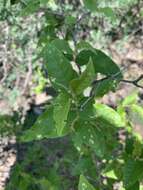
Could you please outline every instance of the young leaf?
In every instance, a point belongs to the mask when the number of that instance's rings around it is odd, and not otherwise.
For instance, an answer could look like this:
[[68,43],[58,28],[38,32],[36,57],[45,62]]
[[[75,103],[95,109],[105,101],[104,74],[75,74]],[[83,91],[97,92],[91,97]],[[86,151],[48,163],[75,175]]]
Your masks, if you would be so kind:
[[87,66],[85,71],[82,73],[80,77],[72,80],[70,84],[72,91],[77,95],[81,94],[88,86],[90,86],[95,77],[95,74],[93,64],[91,58]]
[[83,175],[80,175],[79,183],[78,188],[78,190],[95,190],[95,189],[88,181]]
[[60,135],[61,135],[66,124],[66,122],[70,108],[71,102],[71,100],[68,94],[64,93],[60,93],[54,102],[54,106],[53,117],[55,122],[55,126],[57,130],[57,134]]
[[68,87],[69,83],[72,79],[76,77],[76,74],[72,68],[71,64],[70,63],[65,57],[62,53],[62,52],[57,49],[53,44],[48,44],[48,45],[45,49],[44,54],[44,58],[46,62],[46,64],[48,71],[49,76],[56,80],[54,81],[58,83],[59,83],[67,87]]

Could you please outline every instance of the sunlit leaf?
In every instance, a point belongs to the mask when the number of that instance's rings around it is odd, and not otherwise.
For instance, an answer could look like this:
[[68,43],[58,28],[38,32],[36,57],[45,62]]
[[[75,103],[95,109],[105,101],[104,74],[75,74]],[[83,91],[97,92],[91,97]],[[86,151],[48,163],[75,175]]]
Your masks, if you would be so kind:
[[125,124],[121,117],[115,110],[108,106],[103,104],[97,103],[94,105],[95,111],[95,117],[100,118],[103,120],[107,121],[107,122],[116,127],[124,127],[125,125]]
[[55,122],[53,116],[53,106],[49,106],[45,112],[40,116],[39,117],[33,126],[29,129],[25,131],[24,132],[20,139],[21,141],[26,142],[34,140],[40,140],[46,138],[56,138],[61,136],[65,136],[69,132],[69,128],[68,127],[59,135],[55,126]]
[[89,86],[91,86],[91,84],[95,77],[95,74],[93,65],[92,60],[90,60],[85,71],[80,75],[80,77],[75,79],[71,81],[70,86],[71,84],[71,88],[74,93],[78,95],[82,93],[83,93],[84,89],[85,89]]

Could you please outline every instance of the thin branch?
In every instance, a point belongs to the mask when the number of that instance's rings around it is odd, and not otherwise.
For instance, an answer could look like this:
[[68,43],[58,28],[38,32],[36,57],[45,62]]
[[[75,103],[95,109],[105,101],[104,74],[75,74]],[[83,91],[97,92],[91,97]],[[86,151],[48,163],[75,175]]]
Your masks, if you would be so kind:
[[137,87],[143,89],[143,85],[140,85],[139,83],[143,78],[143,73],[142,75],[137,78],[138,79],[132,80],[124,80],[126,79],[121,80],[121,82],[128,83],[132,84]]
[[[141,75],[136,79],[134,80],[128,80],[124,79],[120,80],[120,82],[129,83],[139,88],[143,89],[143,85],[140,85],[139,83],[143,78],[143,74]],[[117,78],[112,76],[108,76],[103,78],[102,78],[98,80],[94,80],[92,84],[93,85],[94,85],[101,82],[105,80],[111,79],[112,80],[113,79],[114,80]]]

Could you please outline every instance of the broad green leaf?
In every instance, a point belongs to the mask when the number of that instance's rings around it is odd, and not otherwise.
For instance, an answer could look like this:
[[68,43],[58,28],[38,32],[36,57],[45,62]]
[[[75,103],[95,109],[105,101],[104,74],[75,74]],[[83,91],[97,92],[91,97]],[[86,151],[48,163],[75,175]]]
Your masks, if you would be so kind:
[[49,76],[54,79],[55,79],[55,83],[56,82],[67,87],[72,79],[76,77],[76,73],[75,72],[72,68],[71,64],[70,63],[65,57],[62,53],[62,52],[57,49],[53,44],[48,44],[46,48],[45,47],[44,56],[44,60],[45,60],[48,71]]
[[103,104],[97,103],[95,105],[94,103],[95,113],[95,117],[100,118],[102,119],[100,120],[104,120],[109,123],[113,126],[118,127],[124,127],[125,125],[125,124],[121,117],[115,110],[108,106]]
[[96,121],[90,122],[86,122],[88,121],[82,122],[78,122],[75,127],[75,133],[74,133],[72,138],[75,146],[81,153],[83,149],[86,146],[91,148],[96,154],[98,156],[101,158],[111,156],[111,153],[115,147],[116,147],[117,143],[114,137],[115,134],[111,128],[105,127],[104,128],[104,123],[94,120]]
[[72,50],[69,45],[68,42],[64,41],[66,40],[58,39],[56,39],[54,40],[50,43],[56,47],[56,48],[64,53],[69,54],[73,54]]
[[78,186],[78,190],[95,190],[95,189],[88,181],[83,175],[80,175],[79,183]]
[[57,134],[60,135],[62,135],[63,130],[66,124],[66,122],[70,108],[71,102],[71,100],[68,94],[64,93],[60,93],[54,102],[54,108],[53,117],[55,122],[55,126],[57,130]]
[[124,172],[124,183],[125,187],[127,187],[128,188],[132,186],[137,182],[143,177],[143,161],[130,159],[125,163]]
[[95,49],[84,49],[77,55],[76,60],[77,64],[81,65],[86,65],[91,57],[91,59],[92,59],[95,71],[95,73],[100,73],[110,78],[108,78],[94,84],[95,90],[95,96],[97,97],[101,97],[105,94],[107,94],[110,90],[114,91],[118,84],[122,76],[120,69],[116,63],[109,57],[103,52],[99,50]]
[[[39,117],[33,126],[29,129],[24,132],[20,139],[21,141],[26,142],[34,140],[40,140],[46,138],[55,138],[67,135],[69,131],[69,127],[67,126],[61,135],[57,134],[57,129],[56,131],[55,123],[53,117],[53,106],[48,106],[47,110],[40,116]],[[72,118],[67,119],[69,120]],[[70,121],[69,122],[70,124]]]
[[96,73],[100,73],[108,76],[112,76],[110,75],[117,77],[115,78],[121,79],[122,77],[122,75],[120,69],[116,63],[108,56],[103,52],[100,50],[96,49],[92,50],[86,49],[87,50],[82,50],[77,56],[76,61],[79,65],[83,65],[87,64],[90,58],[92,59],[95,70]]
[[91,11],[94,11],[92,12],[97,11],[97,0],[83,0],[85,7]]
[[95,74],[93,65],[92,60],[90,60],[87,66],[85,71],[81,74],[79,78],[73,79],[70,84],[72,91],[77,95],[81,94],[87,87],[91,86],[91,84],[95,77]]

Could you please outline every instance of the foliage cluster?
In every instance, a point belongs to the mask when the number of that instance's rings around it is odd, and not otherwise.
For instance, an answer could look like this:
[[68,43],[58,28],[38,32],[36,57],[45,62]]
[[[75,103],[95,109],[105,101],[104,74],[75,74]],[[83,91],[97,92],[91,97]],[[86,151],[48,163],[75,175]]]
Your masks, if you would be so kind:
[[[116,91],[119,84],[123,79],[123,72],[115,62],[106,54],[101,50],[86,41],[84,37],[80,35],[85,23],[89,23],[89,27],[93,27],[92,20],[99,16],[99,19],[103,14],[105,19],[109,19],[111,23],[115,22],[118,12],[114,12],[119,8],[121,4],[126,5],[125,1],[121,0],[111,6],[107,1],[102,1],[88,0],[68,2],[64,1],[32,0],[18,1],[11,1],[12,7],[18,6],[20,10],[18,15],[27,18],[31,14],[42,14],[43,20],[42,26],[38,34],[38,52],[36,56],[36,60],[42,60],[45,70],[47,70],[49,83],[56,90],[57,95],[47,107],[43,114],[41,114],[32,127],[17,132],[17,141],[21,143],[26,143],[30,146],[23,160],[16,164],[8,184],[5,190],[16,190],[14,189],[26,190],[31,189],[36,190],[44,190],[48,189],[53,190],[73,189],[84,190],[109,190],[114,189],[117,184],[121,190],[136,190],[141,189],[143,176],[143,150],[142,137],[134,132],[133,127],[136,123],[143,124],[143,109],[138,103],[138,95],[134,94],[128,97],[123,101],[119,103],[116,110],[97,101],[110,91]],[[45,164],[45,151],[48,147],[48,165]],[[41,143],[45,139],[49,139],[49,146],[45,146]],[[77,9],[81,10],[81,14],[79,17]],[[120,137],[122,130],[124,135]],[[50,143],[54,143],[54,148]],[[32,140],[36,143],[31,144]],[[75,5],[78,7],[75,11]]]

